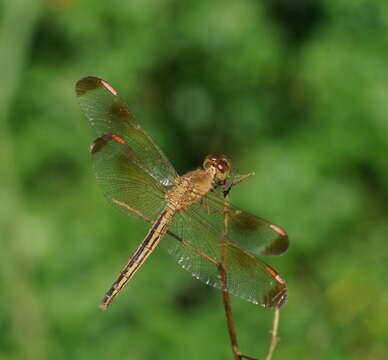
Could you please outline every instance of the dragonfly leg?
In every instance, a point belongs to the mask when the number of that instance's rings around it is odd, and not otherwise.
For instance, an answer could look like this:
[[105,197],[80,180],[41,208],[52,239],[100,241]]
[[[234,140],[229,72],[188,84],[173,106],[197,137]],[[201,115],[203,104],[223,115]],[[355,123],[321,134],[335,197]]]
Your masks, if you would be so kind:
[[229,182],[225,182],[222,189],[223,189],[223,191],[224,197],[228,196],[228,195],[232,188],[233,187],[238,184],[250,177],[256,174],[253,172],[251,173],[250,173],[243,175],[234,176],[232,180]]

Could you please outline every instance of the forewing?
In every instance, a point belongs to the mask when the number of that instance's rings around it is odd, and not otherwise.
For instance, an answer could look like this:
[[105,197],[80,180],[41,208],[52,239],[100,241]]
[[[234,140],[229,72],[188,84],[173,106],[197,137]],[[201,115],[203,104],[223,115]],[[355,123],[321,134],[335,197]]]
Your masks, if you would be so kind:
[[142,166],[137,156],[126,142],[124,138],[114,134],[105,134],[94,141],[91,147],[91,151],[93,166],[97,180],[102,189],[104,194],[112,204],[128,215],[139,217],[146,221],[154,221],[163,209],[165,205],[164,194],[169,188],[154,179]]
[[76,87],[76,92],[81,109],[96,130],[99,137],[106,134],[117,134],[126,141],[136,155],[146,171],[159,182],[166,185],[172,184],[173,180],[177,175],[175,170],[168,160],[148,135],[144,131],[136,120],[125,102],[114,88],[102,79],[95,77],[85,77],[77,82]]
[[[193,208],[177,214],[169,230],[179,237],[180,241],[168,236],[160,242],[176,260],[178,264],[188,271],[196,278],[208,285],[222,289],[217,265],[220,261],[220,245],[223,234],[215,227],[205,221],[203,215]],[[247,301],[264,306],[280,306],[284,304],[287,298],[286,285],[277,272],[254,255],[241,248],[236,244],[227,242],[226,247],[226,261],[225,265],[227,277],[227,288],[230,293]]]

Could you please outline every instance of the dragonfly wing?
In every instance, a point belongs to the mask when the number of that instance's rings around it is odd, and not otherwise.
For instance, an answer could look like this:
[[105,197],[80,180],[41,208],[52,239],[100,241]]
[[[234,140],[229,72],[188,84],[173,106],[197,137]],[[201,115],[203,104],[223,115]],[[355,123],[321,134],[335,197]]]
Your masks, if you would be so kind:
[[215,193],[208,193],[204,198],[201,205],[201,212],[206,213],[206,216],[203,216],[203,221],[212,225],[219,231],[223,231],[224,221],[224,214],[228,214],[228,235],[229,241],[235,244],[251,253],[259,255],[279,255],[286,251],[289,245],[287,233],[282,228],[256,216],[239,209],[231,204],[226,207],[224,201]]
[[[220,246],[223,233],[208,223],[203,221],[204,217],[194,209],[188,209],[187,211],[178,213],[169,229],[182,240],[177,242],[175,238],[167,236],[161,243],[183,268],[188,271],[196,278],[208,285],[221,289],[221,285],[217,265],[220,260]],[[230,293],[247,301],[264,306],[282,306],[287,299],[285,283],[276,271],[253,254],[246,251],[234,243],[227,242],[226,247],[226,261],[225,265],[227,276],[227,288]]]
[[91,151],[93,166],[97,180],[102,189],[104,194],[113,205],[128,215],[139,217],[146,221],[151,222],[156,219],[165,206],[164,194],[169,188],[169,186],[164,186],[148,173],[140,164],[138,158],[124,138],[114,134],[105,134],[94,141],[91,147]]
[[85,77],[77,82],[76,87],[76,93],[81,109],[96,130],[99,137],[105,134],[116,134],[123,138],[137,156],[147,172],[158,181],[165,185],[171,185],[177,174],[175,170],[168,160],[148,135],[144,131],[136,120],[125,102],[114,88],[102,79],[95,77]]

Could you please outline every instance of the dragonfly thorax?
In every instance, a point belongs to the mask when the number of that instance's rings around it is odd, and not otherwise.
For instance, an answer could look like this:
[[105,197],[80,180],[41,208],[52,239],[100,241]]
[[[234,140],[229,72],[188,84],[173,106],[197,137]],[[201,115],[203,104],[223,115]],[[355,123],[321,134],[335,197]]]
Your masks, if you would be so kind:
[[211,189],[214,176],[214,169],[210,168],[209,169],[192,171],[182,176],[177,177],[175,180],[175,187],[169,191],[166,195],[166,201],[176,210],[185,210],[207,193]]

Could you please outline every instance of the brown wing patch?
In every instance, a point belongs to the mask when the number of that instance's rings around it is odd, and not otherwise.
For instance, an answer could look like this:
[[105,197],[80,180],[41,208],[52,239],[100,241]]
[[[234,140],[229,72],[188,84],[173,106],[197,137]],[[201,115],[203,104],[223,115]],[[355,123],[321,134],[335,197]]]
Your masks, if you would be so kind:
[[109,110],[111,111],[109,112],[123,121],[127,123],[128,123],[128,119],[132,117],[132,114],[125,103],[120,101],[112,103],[112,104]]
[[287,250],[289,246],[289,242],[287,233],[284,230],[277,226],[271,223],[270,228],[275,231],[278,235],[273,241],[264,248],[261,252],[264,255],[277,255],[281,254]]
[[276,307],[280,308],[282,306],[287,303],[287,290],[285,284],[278,283],[273,289],[264,296],[264,302],[266,307]]
[[88,92],[92,90],[94,90],[101,86],[102,79],[97,78],[97,77],[88,76],[79,80],[76,84],[76,94],[77,96],[81,96]]
[[100,151],[112,140],[117,142],[121,144],[125,144],[125,140],[120,136],[116,134],[105,134],[95,139],[91,145],[90,150],[91,154],[94,154]]

